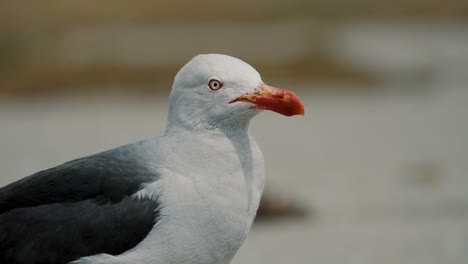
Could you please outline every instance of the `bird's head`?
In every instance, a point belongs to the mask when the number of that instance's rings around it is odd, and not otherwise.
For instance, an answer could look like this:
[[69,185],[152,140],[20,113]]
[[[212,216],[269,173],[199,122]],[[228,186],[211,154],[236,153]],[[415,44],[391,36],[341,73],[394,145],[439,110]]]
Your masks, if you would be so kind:
[[263,110],[270,110],[288,116],[305,114],[303,104],[295,94],[289,91],[269,86],[263,83],[259,74],[253,67],[241,60],[230,56],[217,54],[197,55],[183,67],[176,75],[170,97],[169,116],[169,123],[186,126],[196,129],[228,129],[234,127],[248,125],[251,118]]

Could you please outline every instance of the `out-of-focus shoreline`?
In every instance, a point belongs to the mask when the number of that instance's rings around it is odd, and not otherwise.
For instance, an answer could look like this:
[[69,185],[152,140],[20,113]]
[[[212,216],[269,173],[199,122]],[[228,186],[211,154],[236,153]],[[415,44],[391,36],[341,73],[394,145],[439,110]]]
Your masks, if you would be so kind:
[[[291,79],[298,83],[308,82],[321,83],[345,83],[351,86],[371,89],[381,87],[383,71],[375,69],[374,65],[363,65],[356,57],[356,45],[375,53],[372,43],[352,43],[363,34],[379,36],[379,27],[388,28],[382,33],[400,40],[399,32],[415,27],[414,35],[431,34],[434,29],[440,33],[440,37],[449,39],[456,35],[463,35],[468,21],[468,4],[463,1],[364,1],[360,0],[344,1],[241,1],[220,3],[212,1],[194,2],[190,1],[166,2],[131,1],[69,2],[52,0],[40,2],[32,1],[10,2],[0,3],[0,96],[36,96],[41,95],[118,92],[158,93],[157,87],[168,87],[175,73],[187,60],[199,53],[223,53],[242,58],[256,67],[267,81],[274,82]],[[392,43],[391,38],[388,43],[377,43],[377,46],[393,45],[404,49],[408,43]],[[379,58],[386,50],[377,50],[377,60],[395,60],[390,56]],[[451,32],[453,28],[461,28],[458,32],[445,37],[444,32]],[[423,40],[419,46],[426,49],[430,42]],[[363,24],[375,28],[361,28]]]

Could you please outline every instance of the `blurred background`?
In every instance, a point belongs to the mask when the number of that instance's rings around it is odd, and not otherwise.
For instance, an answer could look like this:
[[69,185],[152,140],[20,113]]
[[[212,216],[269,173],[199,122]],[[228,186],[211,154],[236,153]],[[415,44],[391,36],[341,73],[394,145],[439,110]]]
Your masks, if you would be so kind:
[[162,135],[165,126],[167,100],[174,75],[190,58],[199,53],[224,53],[241,58],[258,69],[266,83],[293,90],[302,98],[306,108],[306,116],[289,118],[272,113],[263,113],[253,121],[253,132],[264,152],[268,176],[267,197],[262,206],[261,216],[233,263],[351,263],[452,264],[468,263],[468,2],[455,0],[437,1],[294,0],[216,1],[147,1],[99,0],[0,1],[0,186],[42,169],[76,158],[140,139]]

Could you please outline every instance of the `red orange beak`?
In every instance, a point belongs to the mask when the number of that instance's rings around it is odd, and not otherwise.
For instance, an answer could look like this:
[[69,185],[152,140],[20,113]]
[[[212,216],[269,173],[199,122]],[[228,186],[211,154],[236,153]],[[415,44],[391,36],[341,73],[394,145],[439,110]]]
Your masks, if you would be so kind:
[[269,86],[265,84],[262,84],[257,87],[253,93],[250,93],[240,96],[229,103],[240,102],[248,102],[254,104],[250,107],[253,109],[261,109],[270,110],[286,116],[300,115],[304,115],[304,106],[300,100],[293,92]]

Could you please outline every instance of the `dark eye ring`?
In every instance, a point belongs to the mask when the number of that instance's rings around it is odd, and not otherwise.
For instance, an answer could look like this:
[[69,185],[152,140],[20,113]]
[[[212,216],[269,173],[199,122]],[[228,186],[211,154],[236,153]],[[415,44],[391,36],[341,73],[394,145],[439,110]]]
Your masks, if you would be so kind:
[[211,79],[208,84],[209,89],[213,91],[217,91],[223,87],[223,83],[220,81],[215,79]]

